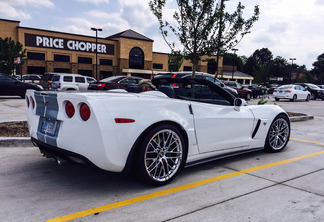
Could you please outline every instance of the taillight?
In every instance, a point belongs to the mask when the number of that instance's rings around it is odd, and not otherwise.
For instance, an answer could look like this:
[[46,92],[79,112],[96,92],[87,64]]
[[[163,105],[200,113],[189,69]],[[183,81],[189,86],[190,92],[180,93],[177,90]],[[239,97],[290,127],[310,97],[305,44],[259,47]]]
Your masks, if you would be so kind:
[[30,98],[32,106],[32,109],[36,108],[35,107],[35,102],[33,98],[31,96]]
[[288,93],[291,93],[291,90],[287,90],[284,92]]
[[80,107],[80,117],[85,121],[87,121],[90,117],[91,113],[90,109],[88,105],[84,103],[82,103]]
[[106,83],[98,83],[97,86],[98,87],[102,88],[105,87]]
[[177,76],[177,73],[176,73],[171,77],[174,78]]
[[68,117],[71,118],[73,117],[75,113],[75,109],[72,103],[68,101],[67,102],[65,106],[65,111]]
[[27,96],[26,98],[27,108],[29,108],[30,104],[30,102]]
[[275,90],[274,88],[274,92],[277,92],[276,88]]

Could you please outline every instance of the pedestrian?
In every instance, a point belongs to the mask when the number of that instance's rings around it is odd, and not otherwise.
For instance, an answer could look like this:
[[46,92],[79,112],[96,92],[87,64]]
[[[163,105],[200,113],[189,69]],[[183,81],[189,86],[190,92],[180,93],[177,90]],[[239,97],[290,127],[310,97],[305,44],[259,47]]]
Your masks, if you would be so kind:
[[140,92],[151,91],[156,89],[156,88],[152,83],[150,79],[145,79],[141,80],[138,84],[138,88],[140,89]]

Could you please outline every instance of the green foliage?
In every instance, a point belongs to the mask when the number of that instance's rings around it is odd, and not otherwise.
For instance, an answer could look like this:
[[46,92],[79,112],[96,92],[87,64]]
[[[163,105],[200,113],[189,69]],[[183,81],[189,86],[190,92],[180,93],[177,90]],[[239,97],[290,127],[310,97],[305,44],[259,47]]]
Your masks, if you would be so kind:
[[254,22],[258,20],[259,16],[259,7],[255,5],[253,16],[248,19],[244,19],[242,16],[245,7],[239,2],[235,11],[232,13],[225,12],[225,7],[224,0],[177,0],[178,8],[174,13],[173,17],[177,24],[173,25],[163,18],[163,9],[166,5],[166,0],[150,0],[149,5],[152,12],[159,21],[161,34],[171,49],[174,49],[175,44],[167,41],[168,30],[171,30],[175,35],[183,46],[183,55],[189,58],[193,64],[194,76],[200,55],[213,55],[217,53],[217,55],[230,49],[231,49],[240,42],[243,37],[250,32]]
[[[3,39],[0,36],[0,71],[9,75],[13,73],[14,67],[14,61],[13,61],[15,57],[21,57],[22,59],[27,56],[26,55],[26,49],[23,49],[23,45],[19,42],[16,43],[15,41],[11,39],[11,37]],[[24,60],[22,60],[23,64]]]
[[169,71],[171,72],[175,72],[179,71],[180,68],[183,62],[184,58],[182,54],[181,55],[181,51],[176,51],[172,50],[170,54],[168,55],[168,59]]
[[260,98],[262,99],[258,101],[257,105],[263,105],[267,103],[268,101],[269,100],[264,100],[264,98]]
[[318,77],[318,79],[322,82],[324,82],[324,53],[322,54],[317,57],[317,61],[316,61],[311,65],[313,65],[313,69],[311,71],[312,74]]

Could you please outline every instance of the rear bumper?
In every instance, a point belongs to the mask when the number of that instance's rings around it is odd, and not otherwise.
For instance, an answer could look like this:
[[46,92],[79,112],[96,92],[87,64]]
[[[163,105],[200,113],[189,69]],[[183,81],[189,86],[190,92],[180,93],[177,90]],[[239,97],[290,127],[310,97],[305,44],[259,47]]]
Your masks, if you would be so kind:
[[60,159],[66,160],[66,161],[75,163],[87,165],[92,166],[98,168],[95,164],[93,164],[90,160],[83,156],[79,154],[56,147],[43,142],[32,137],[31,140],[33,143],[39,147],[40,151],[45,157],[50,158],[54,158],[56,161]]

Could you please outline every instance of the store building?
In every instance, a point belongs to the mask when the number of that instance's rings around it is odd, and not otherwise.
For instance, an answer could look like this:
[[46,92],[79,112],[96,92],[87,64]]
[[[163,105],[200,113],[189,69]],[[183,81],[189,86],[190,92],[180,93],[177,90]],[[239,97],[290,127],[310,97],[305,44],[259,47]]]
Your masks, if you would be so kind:
[[[116,75],[132,75],[150,78],[155,74],[164,71],[168,71],[168,54],[165,53],[153,52],[153,40],[130,29],[110,36],[105,38],[92,36],[79,35],[75,34],[24,27],[20,26],[20,21],[0,19],[0,38],[10,37],[15,41],[22,43],[27,52],[27,60],[22,66],[22,74],[43,74],[47,72],[76,73],[100,79]],[[220,58],[218,67],[216,63],[216,56],[209,57],[202,56],[197,67],[197,71],[215,74],[218,69],[218,73],[222,73],[222,58]],[[185,59],[179,71],[192,71],[192,63]],[[97,64],[96,61],[96,53],[97,55]]]

